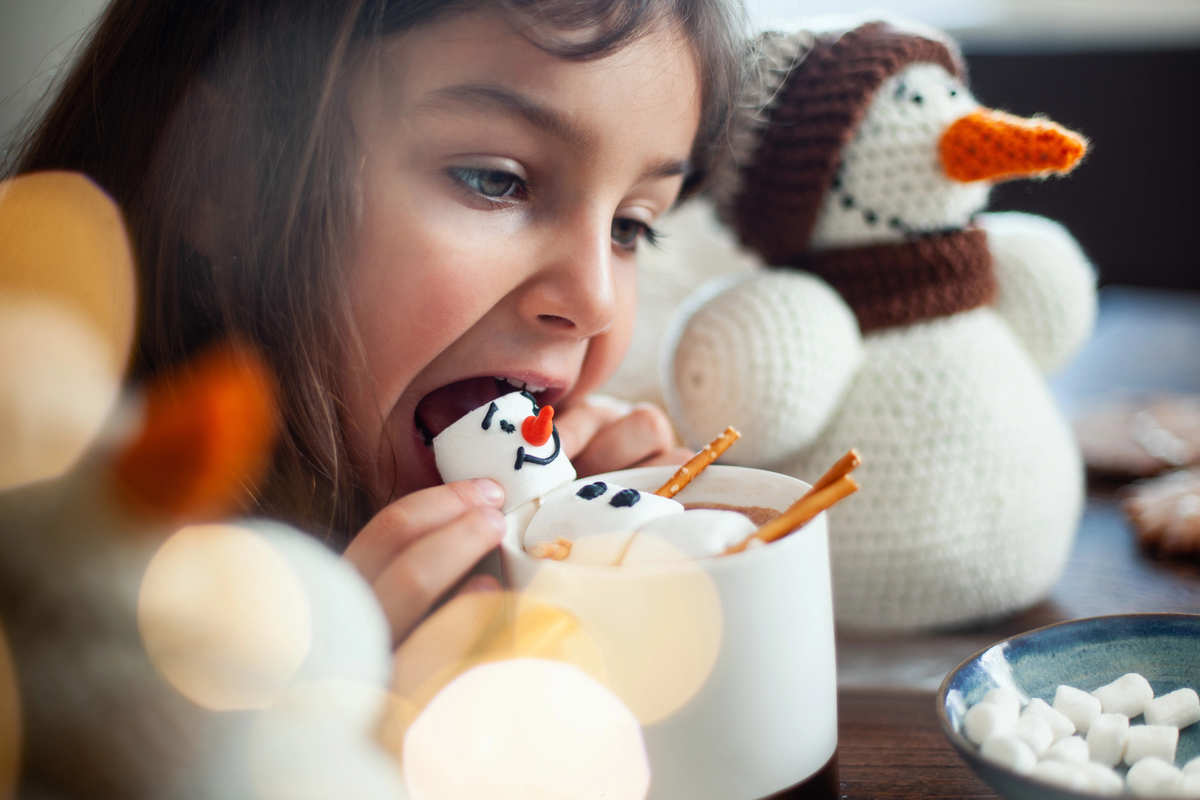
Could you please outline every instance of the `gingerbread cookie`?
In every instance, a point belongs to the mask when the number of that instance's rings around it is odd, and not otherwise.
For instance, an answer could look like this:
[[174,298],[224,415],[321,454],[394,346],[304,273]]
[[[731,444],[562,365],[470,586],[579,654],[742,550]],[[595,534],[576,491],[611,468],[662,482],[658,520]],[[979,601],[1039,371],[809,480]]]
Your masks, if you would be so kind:
[[1180,470],[1152,479],[1139,482],[1130,488],[1122,506],[1135,528],[1142,546],[1163,556],[1200,555],[1200,467],[1187,470]]
[[1094,406],[1076,418],[1074,429],[1086,464],[1093,473],[1124,477],[1150,477],[1166,470],[1200,464],[1200,396],[1162,395],[1148,398],[1115,400]]

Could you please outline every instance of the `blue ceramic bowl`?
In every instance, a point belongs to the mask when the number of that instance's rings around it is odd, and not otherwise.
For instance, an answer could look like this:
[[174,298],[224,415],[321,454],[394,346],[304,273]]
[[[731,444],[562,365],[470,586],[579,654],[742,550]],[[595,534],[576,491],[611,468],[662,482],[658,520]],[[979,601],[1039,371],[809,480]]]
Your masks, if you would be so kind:
[[[1091,796],[1050,786],[983,759],[961,731],[964,713],[994,687],[1014,688],[1024,699],[1039,697],[1052,704],[1056,688],[1063,683],[1089,692],[1131,671],[1146,676],[1157,696],[1186,686],[1200,690],[1200,614],[1159,614],[1120,615],[1080,619],[1048,626],[1006,639],[972,656],[949,673],[938,690],[936,701],[937,712],[945,735],[971,768],[1002,797],[1012,800],[1065,800]],[[1200,723],[1181,730],[1176,763],[1181,765],[1200,754]]]

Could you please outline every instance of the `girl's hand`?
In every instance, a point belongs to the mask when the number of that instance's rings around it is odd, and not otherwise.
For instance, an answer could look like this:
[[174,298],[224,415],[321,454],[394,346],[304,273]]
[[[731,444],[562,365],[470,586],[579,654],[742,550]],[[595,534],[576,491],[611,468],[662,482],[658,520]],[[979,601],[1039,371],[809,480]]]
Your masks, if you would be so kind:
[[[458,582],[482,557],[499,544],[505,529],[505,521],[499,509],[504,499],[503,489],[491,479],[476,479],[423,489],[396,500],[378,513],[347,547],[344,556],[370,583],[390,623],[394,646],[406,637],[439,598]],[[479,575],[463,588],[468,591],[490,588],[495,581]]]
[[687,449],[677,447],[674,432],[665,413],[653,404],[640,404],[626,408],[615,403],[586,401],[555,415],[554,420],[561,438],[564,452],[571,461],[580,477],[633,467],[683,464],[694,454]]

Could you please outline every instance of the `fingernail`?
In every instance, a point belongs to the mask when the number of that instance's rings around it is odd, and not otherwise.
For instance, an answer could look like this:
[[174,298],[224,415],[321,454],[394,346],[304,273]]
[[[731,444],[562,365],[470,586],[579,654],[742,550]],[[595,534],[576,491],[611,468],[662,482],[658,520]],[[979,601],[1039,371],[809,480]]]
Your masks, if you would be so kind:
[[493,524],[498,532],[504,533],[507,529],[507,522],[504,515],[498,509],[489,507],[479,509]]
[[472,482],[480,492],[485,500],[495,506],[501,505],[504,500],[504,492],[502,487],[494,480],[485,478],[472,479]]

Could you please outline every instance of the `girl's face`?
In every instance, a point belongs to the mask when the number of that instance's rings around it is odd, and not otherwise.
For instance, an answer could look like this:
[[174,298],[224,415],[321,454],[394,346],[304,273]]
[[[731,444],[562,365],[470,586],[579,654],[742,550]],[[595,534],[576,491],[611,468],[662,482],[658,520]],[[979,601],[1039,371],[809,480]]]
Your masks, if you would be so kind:
[[362,345],[361,357],[345,366],[347,429],[365,477],[379,502],[440,482],[427,440],[466,412],[511,389],[503,379],[539,390],[539,402],[562,408],[598,387],[614,370],[628,345],[635,317],[636,253],[655,219],[672,205],[680,189],[699,122],[700,84],[691,46],[668,24],[602,60],[573,62],[546,55],[493,15],[471,12],[425,27],[389,42],[357,79],[351,108],[362,154],[360,228],[349,276],[351,304]]

